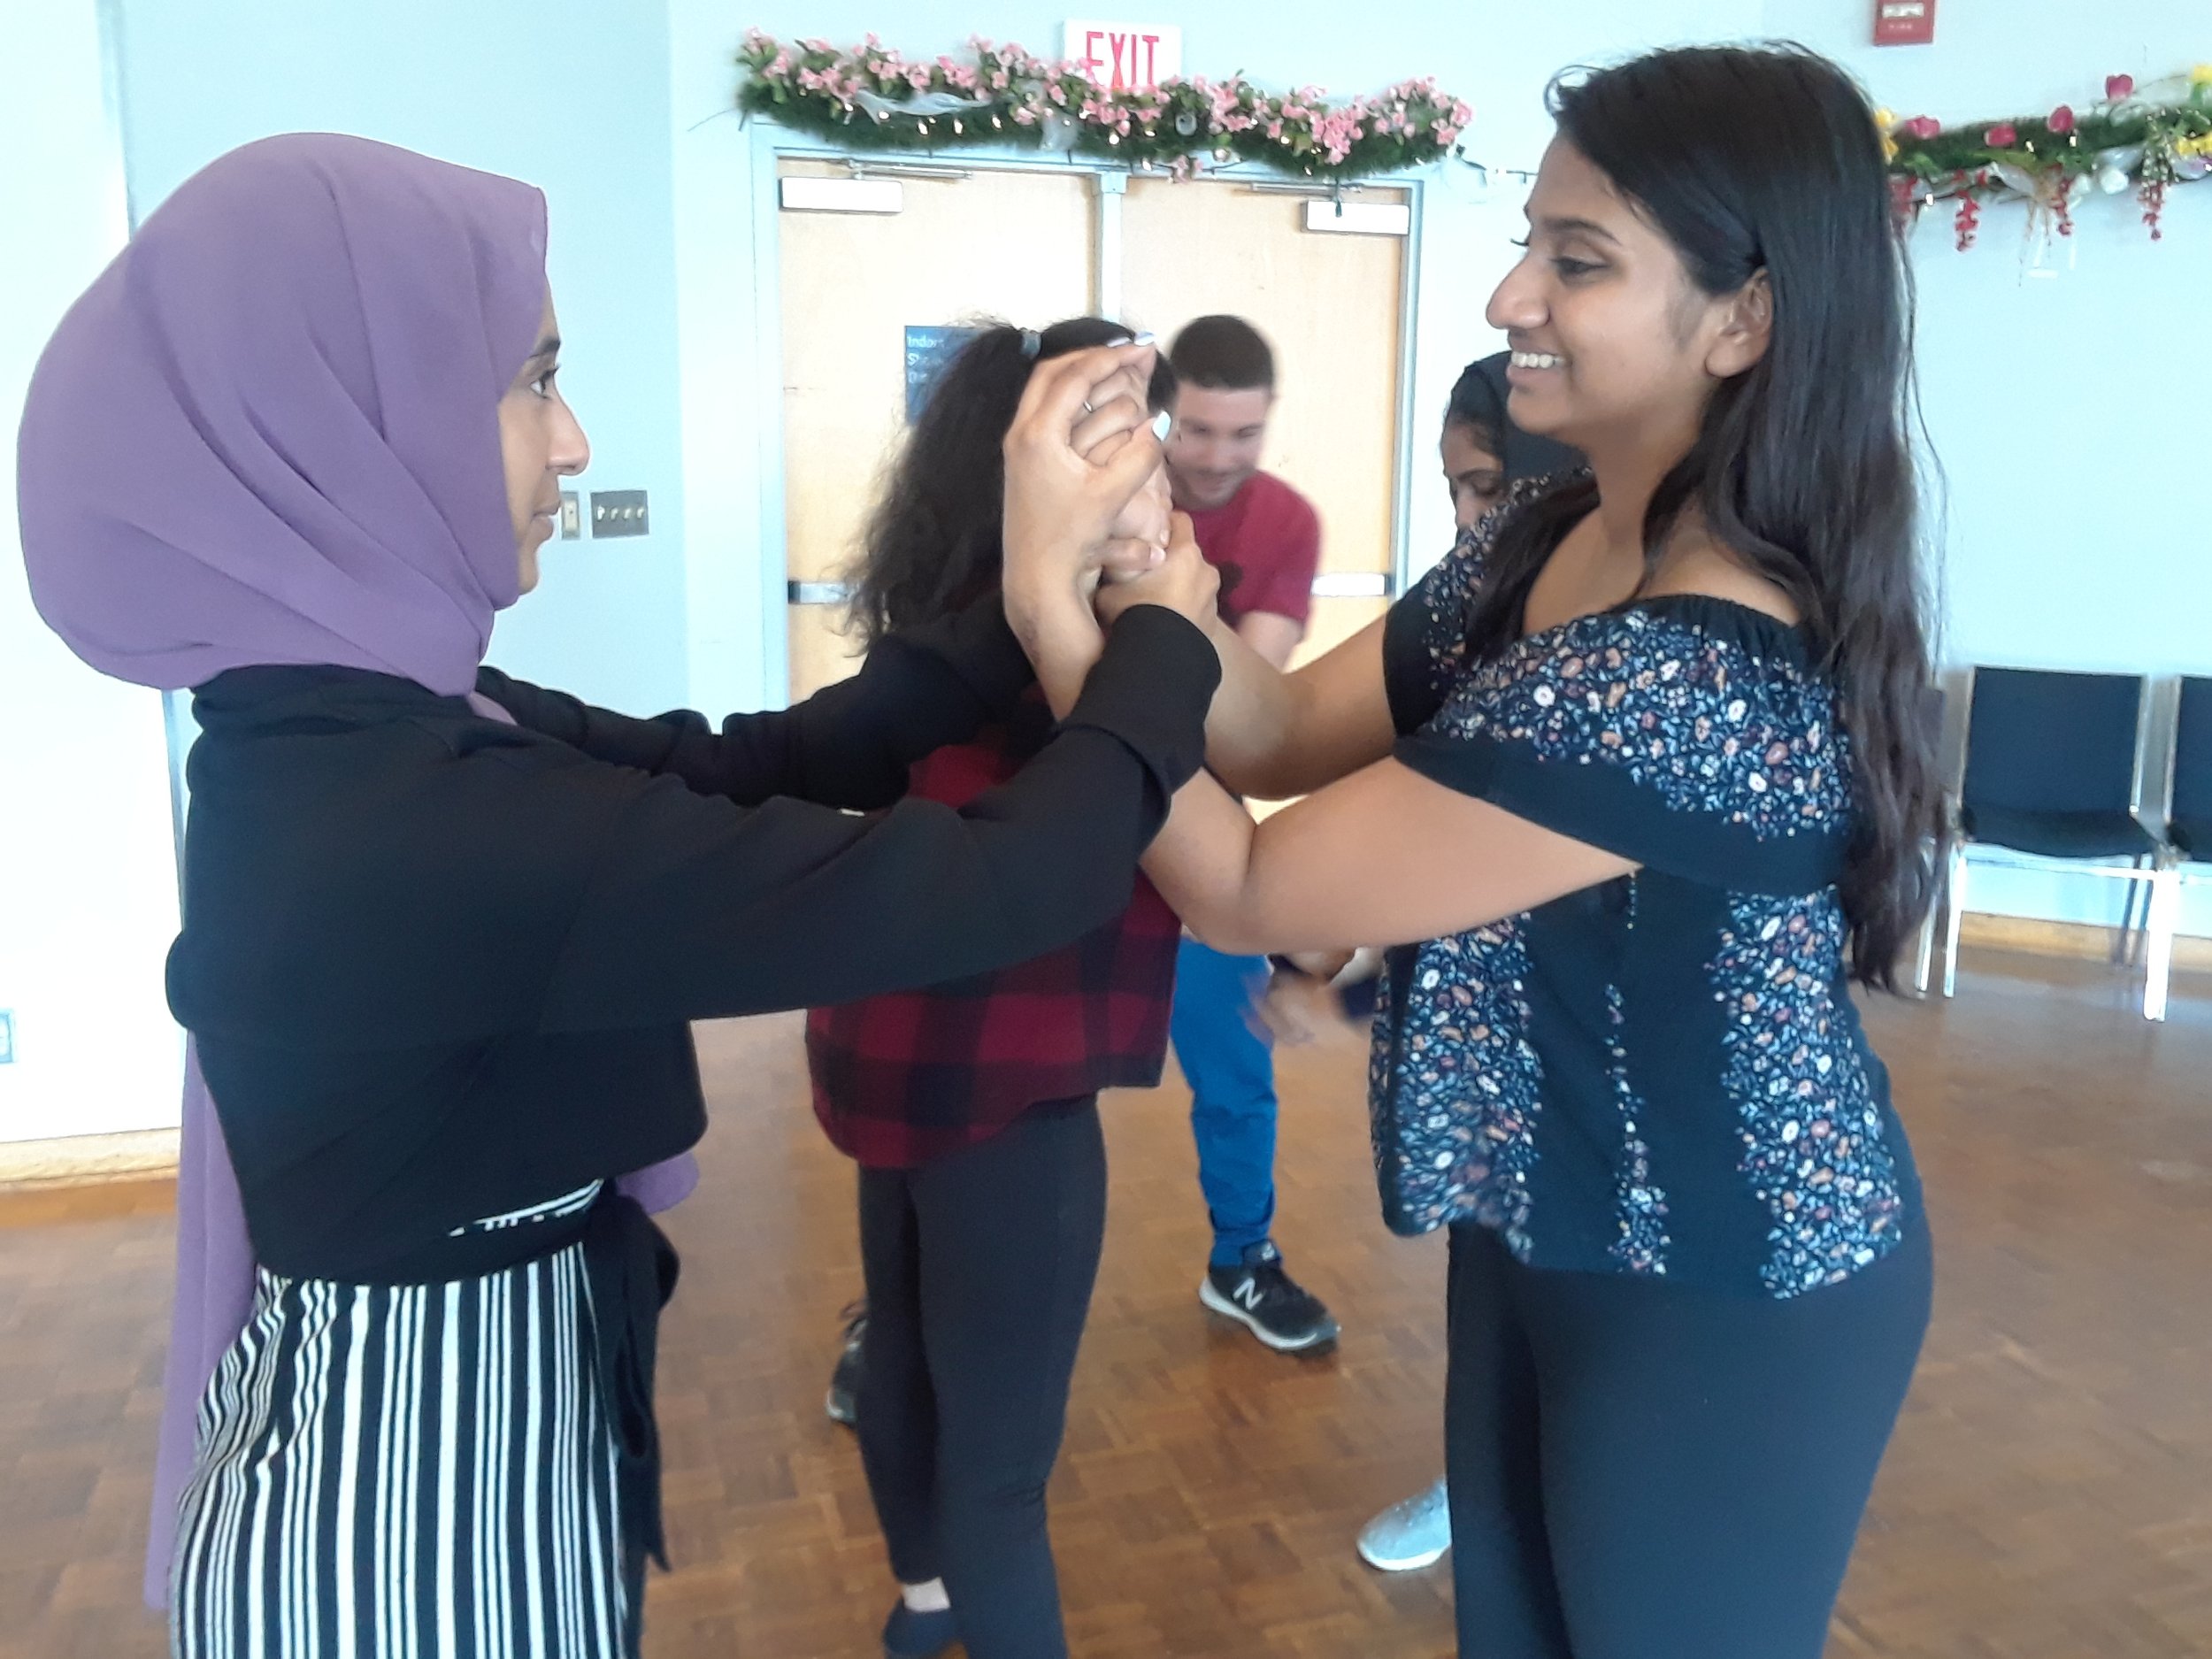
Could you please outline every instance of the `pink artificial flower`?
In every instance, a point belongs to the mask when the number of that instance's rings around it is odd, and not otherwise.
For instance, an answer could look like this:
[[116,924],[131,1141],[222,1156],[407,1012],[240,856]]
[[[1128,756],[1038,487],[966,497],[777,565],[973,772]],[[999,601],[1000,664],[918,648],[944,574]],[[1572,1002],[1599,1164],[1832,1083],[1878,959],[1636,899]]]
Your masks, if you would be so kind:
[[1064,107],[1068,102],[1066,91],[1062,82],[1056,77],[1048,85],[1047,88],[1048,95],[1054,103]]
[[927,91],[932,85],[933,71],[928,65],[915,65],[907,71],[906,79],[916,90]]
[[2061,135],[2070,134],[2076,127],[2076,116],[2070,106],[2062,104],[2053,111],[2047,123],[2053,133]]
[[1901,130],[1913,138],[1924,141],[1932,140],[1939,136],[1942,130],[1940,123],[1935,118],[1923,115],[1903,123]]
[[2135,83],[2131,76],[2124,73],[2108,76],[2106,81],[2105,89],[2108,101],[2117,102],[2131,97],[2135,89]]
[[1985,135],[1985,142],[1992,149],[2008,149],[2017,142],[2017,130],[2012,123],[2005,122],[1993,127],[1987,130]]

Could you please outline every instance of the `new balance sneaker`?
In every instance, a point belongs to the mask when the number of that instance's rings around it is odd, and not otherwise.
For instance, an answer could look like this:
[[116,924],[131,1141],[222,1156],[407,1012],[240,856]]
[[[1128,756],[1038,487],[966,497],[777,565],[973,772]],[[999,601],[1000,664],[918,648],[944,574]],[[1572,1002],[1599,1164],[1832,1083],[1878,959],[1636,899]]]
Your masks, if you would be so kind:
[[1210,1266],[1198,1290],[1201,1301],[1210,1310],[1243,1323],[1266,1346],[1283,1352],[1310,1351],[1335,1341],[1340,1327],[1321,1302],[1290,1279],[1271,1240],[1247,1248],[1241,1263],[1230,1267]]
[[867,1315],[864,1303],[848,1304],[840,1316],[846,1321],[841,1354],[835,1366],[826,1400],[826,1412],[831,1420],[849,1426],[856,1421],[856,1394]]
[[1440,1479],[1430,1487],[1379,1513],[1362,1532],[1357,1541],[1358,1553],[1369,1564],[1382,1571],[1403,1571],[1426,1567],[1440,1560],[1451,1547],[1448,1484]]

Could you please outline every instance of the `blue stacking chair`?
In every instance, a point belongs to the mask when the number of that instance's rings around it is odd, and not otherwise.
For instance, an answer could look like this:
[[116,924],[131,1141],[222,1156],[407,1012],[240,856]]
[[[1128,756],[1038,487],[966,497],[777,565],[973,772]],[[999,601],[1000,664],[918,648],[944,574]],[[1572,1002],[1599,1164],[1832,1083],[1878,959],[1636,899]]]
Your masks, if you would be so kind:
[[[2138,892],[2155,907],[2162,884],[2161,841],[2143,822],[2144,724],[2149,701],[2144,676],[1981,667],[1970,678],[1963,769],[1959,786],[1945,907],[1944,995],[1955,995],[1960,922],[1974,864],[2057,872],[2123,881],[2130,895],[2123,935],[2132,922]],[[2164,1018],[2162,979],[2146,987],[2145,1017]]]

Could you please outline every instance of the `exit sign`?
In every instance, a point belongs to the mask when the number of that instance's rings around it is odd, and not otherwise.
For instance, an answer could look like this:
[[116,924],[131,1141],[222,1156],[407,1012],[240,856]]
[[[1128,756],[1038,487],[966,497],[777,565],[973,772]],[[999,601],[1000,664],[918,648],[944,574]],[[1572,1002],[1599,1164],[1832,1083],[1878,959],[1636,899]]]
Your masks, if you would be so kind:
[[1146,90],[1180,73],[1181,33],[1179,26],[1071,19],[1064,25],[1064,57],[1100,88],[1117,92]]
[[1878,45],[1926,44],[1934,42],[1936,0],[1876,0],[1874,44]]

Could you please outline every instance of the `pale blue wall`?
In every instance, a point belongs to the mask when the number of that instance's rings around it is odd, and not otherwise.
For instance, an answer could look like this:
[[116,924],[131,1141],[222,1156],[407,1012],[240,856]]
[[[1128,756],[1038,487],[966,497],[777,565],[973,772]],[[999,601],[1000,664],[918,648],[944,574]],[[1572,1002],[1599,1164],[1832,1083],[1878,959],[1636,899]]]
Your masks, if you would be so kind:
[[[1946,476],[1946,661],[2132,672],[2212,673],[2212,484],[2201,401],[2212,380],[2212,182],[2170,194],[2163,242],[2150,242],[2131,197],[2094,200],[2080,211],[2072,268],[2061,252],[2044,278],[2023,273],[2024,209],[1990,209],[1976,250],[1957,254],[1947,214],[1924,221],[1915,243],[1920,296],[1920,369],[1926,419]],[[1950,122],[2039,111],[2100,99],[2107,73],[2129,73],[2146,81],[2212,58],[2212,12],[2165,0],[2019,0],[2007,6],[1944,6],[1933,47],[1876,49],[1867,43],[1865,0],[1767,0],[1763,27],[1839,58],[1901,117],[1927,112]],[[1994,873],[1975,877],[1974,908],[2083,921],[2110,921],[2116,913],[2116,883]],[[2196,889],[2184,915],[2187,931],[2212,934],[2212,889]]]
[[120,0],[126,144],[134,203],[142,217],[181,180],[229,147],[285,130],[342,130],[529,180],[550,199],[550,273],[570,349],[564,381],[594,443],[595,461],[581,487],[650,490],[655,533],[642,539],[550,543],[543,588],[502,620],[492,657],[505,667],[620,706],[651,710],[681,702],[684,692],[683,520],[678,473],[667,12],[658,0]]
[[0,1005],[16,1017],[16,1060],[0,1067],[0,1141],[173,1126],[180,1100],[181,1041],[163,1001],[162,964],[178,919],[165,737],[158,694],[104,678],[79,662],[35,613],[19,552],[12,457],[23,396],[35,364],[57,322],[124,240],[121,165],[103,93],[101,41],[94,0],[46,0],[8,23],[12,63],[35,66],[13,74],[0,115],[0,225],[7,240],[0,269]]
[[[1548,77],[1567,64],[1671,41],[1744,35],[1759,27],[1759,0],[1553,0],[1548,4],[1395,4],[1363,11],[1337,0],[1281,0],[1258,6],[1243,0],[1197,0],[1179,5],[1110,9],[1110,15],[1177,23],[1184,32],[1184,73],[1221,78],[1239,70],[1261,81],[1286,88],[1316,82],[1340,96],[1376,89],[1406,76],[1431,75],[1479,108],[1478,144],[1510,160],[1535,156],[1548,133],[1540,98]],[[1046,56],[1058,55],[1067,7],[987,0],[974,4],[919,0],[887,8],[876,0],[772,0],[735,10],[715,0],[671,0],[672,35],[680,45],[733,47],[745,27],[755,24],[782,37],[822,36],[849,45],[872,30],[907,56],[958,50],[972,35],[1018,42]]]

